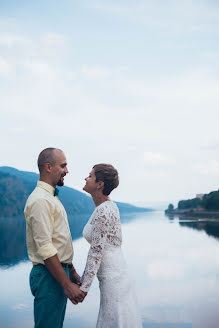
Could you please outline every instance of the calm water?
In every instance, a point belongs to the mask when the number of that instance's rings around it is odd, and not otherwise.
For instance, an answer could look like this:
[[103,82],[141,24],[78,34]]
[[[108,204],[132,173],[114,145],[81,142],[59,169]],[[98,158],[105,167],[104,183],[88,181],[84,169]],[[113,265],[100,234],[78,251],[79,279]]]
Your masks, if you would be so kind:
[[[123,251],[126,258],[130,273],[136,282],[136,288],[145,328],[219,328],[219,313],[218,309],[219,295],[219,223],[207,221],[180,221],[176,219],[169,219],[161,212],[152,212],[143,214],[123,216]],[[0,218],[0,328],[33,328],[32,304],[33,299],[29,289],[28,281],[31,264],[27,259],[25,245],[25,231],[24,218]],[[95,327],[99,304],[99,298],[98,283],[96,279],[84,303],[76,306],[68,302],[64,327],[90,328]],[[83,272],[89,245],[80,237],[83,226],[87,218],[76,218],[70,217],[70,225],[73,237],[78,238],[74,242],[75,255],[74,263],[79,273]]]

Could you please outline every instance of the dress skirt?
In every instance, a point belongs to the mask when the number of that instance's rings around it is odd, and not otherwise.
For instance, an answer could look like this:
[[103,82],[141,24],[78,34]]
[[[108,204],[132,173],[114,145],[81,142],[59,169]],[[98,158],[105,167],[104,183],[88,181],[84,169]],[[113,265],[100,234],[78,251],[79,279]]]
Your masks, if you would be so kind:
[[97,274],[100,290],[100,306],[96,328],[142,328],[142,322],[136,295],[134,289],[134,283],[128,274],[125,261],[120,247],[107,246],[104,251],[100,267]]

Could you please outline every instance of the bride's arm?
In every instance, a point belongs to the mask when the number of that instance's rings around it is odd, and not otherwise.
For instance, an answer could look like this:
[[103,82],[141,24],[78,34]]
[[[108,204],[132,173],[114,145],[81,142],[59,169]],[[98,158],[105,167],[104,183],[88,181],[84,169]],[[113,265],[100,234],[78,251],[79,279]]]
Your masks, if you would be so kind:
[[107,233],[109,228],[109,221],[106,216],[107,214],[103,207],[96,210],[96,215],[92,224],[92,240],[91,245],[89,250],[86,264],[84,272],[81,279],[81,285],[80,289],[87,293],[98,270],[100,265],[104,247],[106,242]]

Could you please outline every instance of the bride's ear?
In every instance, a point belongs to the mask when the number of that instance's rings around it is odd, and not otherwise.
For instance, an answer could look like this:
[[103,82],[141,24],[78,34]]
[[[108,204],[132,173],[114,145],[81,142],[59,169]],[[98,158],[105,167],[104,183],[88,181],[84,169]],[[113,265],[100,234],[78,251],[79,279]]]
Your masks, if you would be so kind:
[[98,184],[98,188],[99,190],[104,188],[104,182],[103,181],[99,181]]

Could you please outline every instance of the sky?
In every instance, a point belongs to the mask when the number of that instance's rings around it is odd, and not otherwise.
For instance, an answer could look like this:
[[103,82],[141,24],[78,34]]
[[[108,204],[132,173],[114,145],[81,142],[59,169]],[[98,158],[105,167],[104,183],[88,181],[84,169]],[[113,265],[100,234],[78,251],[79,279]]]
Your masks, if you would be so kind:
[[219,173],[219,12],[219,2],[211,0],[169,1],[135,0],[75,1],[71,0],[53,1],[14,0],[0,1],[0,138],[0,166],[11,166],[21,170],[37,172],[37,158],[40,151],[47,147],[57,147],[64,151],[67,158],[69,173],[65,180],[65,185],[81,190],[84,184],[84,179],[91,170],[93,165],[99,163],[111,163],[118,169],[120,177],[120,185],[112,194],[113,199],[132,203],[139,202],[163,201],[193,198],[199,193],[206,193],[218,189]]

